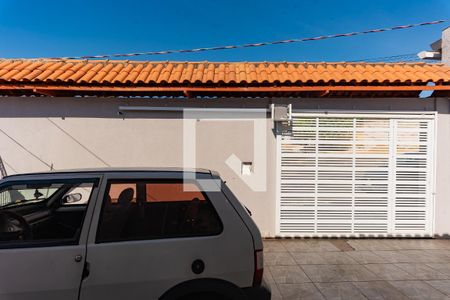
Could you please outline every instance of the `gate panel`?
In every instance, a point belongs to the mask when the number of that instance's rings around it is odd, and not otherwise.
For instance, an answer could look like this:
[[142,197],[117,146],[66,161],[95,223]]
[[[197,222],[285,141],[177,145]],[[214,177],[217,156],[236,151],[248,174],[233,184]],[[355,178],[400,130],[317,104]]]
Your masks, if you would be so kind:
[[399,234],[397,235],[426,235],[432,232],[432,213],[433,119],[398,119],[387,116],[362,116],[358,115],[317,117],[298,114],[294,114],[291,126],[281,135],[281,180],[279,214],[279,234],[284,235],[319,236],[341,235],[350,236]]

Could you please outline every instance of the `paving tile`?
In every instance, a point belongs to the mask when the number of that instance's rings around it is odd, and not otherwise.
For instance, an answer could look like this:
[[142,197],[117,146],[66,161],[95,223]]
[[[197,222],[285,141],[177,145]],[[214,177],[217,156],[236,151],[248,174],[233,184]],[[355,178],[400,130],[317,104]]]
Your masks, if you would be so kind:
[[344,252],[321,252],[317,253],[307,252],[291,252],[292,255],[297,263],[301,265],[310,264],[326,264],[330,265],[341,264],[358,264],[358,262],[353,259],[348,255]]
[[278,286],[275,283],[274,286],[271,286],[271,300],[283,300],[283,298],[280,291],[279,290]]
[[339,248],[334,245],[330,241],[316,240],[310,240],[306,242],[308,244],[309,250],[309,251],[316,252],[326,252],[341,251]]
[[440,256],[435,253],[430,252],[433,251],[437,251],[435,250],[402,250],[398,252],[411,258],[411,262],[423,263],[426,262],[435,262],[440,261],[442,260]]
[[301,267],[305,272],[308,277],[314,282],[336,282],[359,281],[364,281],[379,280],[379,278],[363,266],[359,265],[302,265]]
[[341,282],[339,283],[317,283],[316,286],[325,297],[329,300],[350,300],[367,299],[352,283],[346,282]]
[[405,254],[402,253],[398,250],[393,250],[395,251],[390,250],[386,251],[387,250],[374,250],[373,253],[378,256],[384,259],[385,263],[401,263],[414,262],[414,260],[410,257]]
[[385,239],[387,240],[383,240],[383,243],[397,250],[414,250],[435,249],[442,249],[442,244],[431,239]]
[[322,240],[291,240],[289,241],[284,241],[283,244],[289,252],[319,252],[336,251],[340,251],[340,249],[333,245],[330,241]]
[[397,249],[408,250],[441,250],[450,249],[450,240],[425,239],[403,239],[399,240],[386,240],[386,242],[396,245]]
[[421,263],[436,262],[450,262],[450,253],[447,253],[448,250],[400,250],[399,253],[405,255],[411,259],[411,262]]
[[306,275],[302,269],[298,266],[271,266],[267,268],[269,269],[274,281],[279,284],[293,284],[311,282],[311,281]]
[[435,240],[436,243],[440,244],[440,247],[441,245],[442,249],[445,249],[450,250],[450,239],[447,239],[443,240]]
[[448,296],[450,296],[450,280],[433,280],[431,281],[426,281],[426,282],[442,293]]
[[410,274],[416,279],[447,279],[449,276],[438,271],[425,264],[415,263],[417,264],[411,263],[402,263],[398,264],[394,264],[406,272]]
[[284,300],[295,300],[300,299],[317,300],[315,299],[321,300],[325,299],[315,285],[311,283],[304,283],[302,284],[280,284],[279,286],[280,292]]
[[442,249],[438,250],[423,250],[430,255],[439,259],[439,262],[450,262],[450,250],[447,250]]
[[374,300],[407,300],[408,298],[393,286],[385,281],[374,281],[370,282],[355,282],[353,283],[364,295],[367,299]]
[[312,264],[326,264],[326,261],[322,255],[321,254],[323,253],[303,252],[291,252],[292,257],[293,257],[297,264],[301,265]]
[[286,249],[281,241],[282,240],[264,240],[263,242],[264,248],[264,252],[287,252],[287,249]]
[[382,263],[386,262],[386,260],[372,252],[373,251],[349,251],[345,253],[355,260],[359,263],[363,264],[378,263]]
[[384,240],[378,239],[373,239],[371,240],[348,240],[347,243],[356,250],[359,251],[382,250],[394,250],[396,249],[384,243]]
[[427,263],[427,267],[428,266],[435,270],[447,275],[448,276],[450,276],[450,263]]
[[296,265],[296,263],[290,253],[286,252],[267,252],[269,253],[264,253],[264,261],[265,265],[269,266],[273,266],[275,265],[279,266],[292,265]]
[[376,250],[399,250],[408,249],[407,245],[403,243],[402,244],[402,240],[394,239],[382,239],[384,240],[380,240],[381,245],[384,245],[385,249],[373,249]]
[[267,266],[264,270],[264,278],[267,283],[270,287],[271,288],[272,300],[281,300],[282,298],[281,293],[280,293],[277,285],[273,278],[273,277],[268,267]]
[[271,284],[276,282],[274,280],[274,279],[270,271],[270,267],[265,267],[264,269],[264,273],[263,275],[266,282]]
[[358,264],[358,262],[351,257],[345,252],[322,252],[324,253],[320,253],[325,260],[327,264]]
[[327,252],[340,251],[340,249],[338,248],[329,241],[323,240],[308,240],[307,242],[309,249],[309,251],[316,252]]
[[346,239],[331,239],[329,242],[331,243],[337,248],[341,251],[354,251],[355,249],[348,244]]
[[388,282],[401,292],[411,299],[448,299],[448,297],[430,285],[424,282],[418,281],[390,281]]
[[285,240],[283,241],[282,242],[283,246],[290,252],[308,252],[310,251],[309,246],[306,241],[307,240]]
[[392,264],[366,264],[368,265],[364,265],[367,269],[376,275],[381,279],[386,280],[411,280],[415,279],[415,278],[397,266]]
[[440,240],[432,239],[434,240],[420,239],[415,239],[417,240],[413,240],[418,244],[419,244],[420,249],[427,250],[449,250],[450,248],[450,241],[448,240]]

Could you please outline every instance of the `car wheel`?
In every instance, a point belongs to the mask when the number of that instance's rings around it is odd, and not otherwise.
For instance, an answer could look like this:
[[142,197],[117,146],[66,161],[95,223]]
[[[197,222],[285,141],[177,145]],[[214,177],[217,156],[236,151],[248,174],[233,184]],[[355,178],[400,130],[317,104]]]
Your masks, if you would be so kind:
[[180,300],[233,300],[223,296],[213,293],[195,293],[197,294],[188,295],[179,299]]

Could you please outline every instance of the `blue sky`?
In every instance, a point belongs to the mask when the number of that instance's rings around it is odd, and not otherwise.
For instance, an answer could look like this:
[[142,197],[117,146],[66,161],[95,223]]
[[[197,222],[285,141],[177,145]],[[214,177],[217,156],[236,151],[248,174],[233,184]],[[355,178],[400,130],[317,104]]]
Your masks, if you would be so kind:
[[[309,1],[295,0],[260,1],[229,0],[225,1],[203,0],[115,1],[81,1],[63,0],[33,1],[0,0],[0,57],[6,58],[23,57],[53,57],[164,50],[245,43],[314,36],[346,32],[450,18],[450,0],[375,0],[369,1],[361,0],[331,1],[319,0]],[[137,60],[220,61],[344,61],[411,53],[427,49],[429,44],[439,38],[442,29],[450,25],[446,23],[437,25],[399,31],[323,41],[245,49],[198,53],[138,57]]]

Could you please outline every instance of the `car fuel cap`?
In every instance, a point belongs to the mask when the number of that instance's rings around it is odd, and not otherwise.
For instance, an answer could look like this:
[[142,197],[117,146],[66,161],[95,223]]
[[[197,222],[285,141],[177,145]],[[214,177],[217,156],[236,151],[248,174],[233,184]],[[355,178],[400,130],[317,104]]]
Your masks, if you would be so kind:
[[191,267],[194,274],[198,274],[196,275],[203,273],[204,269],[205,269],[205,265],[203,261],[199,259],[198,259],[193,262]]

